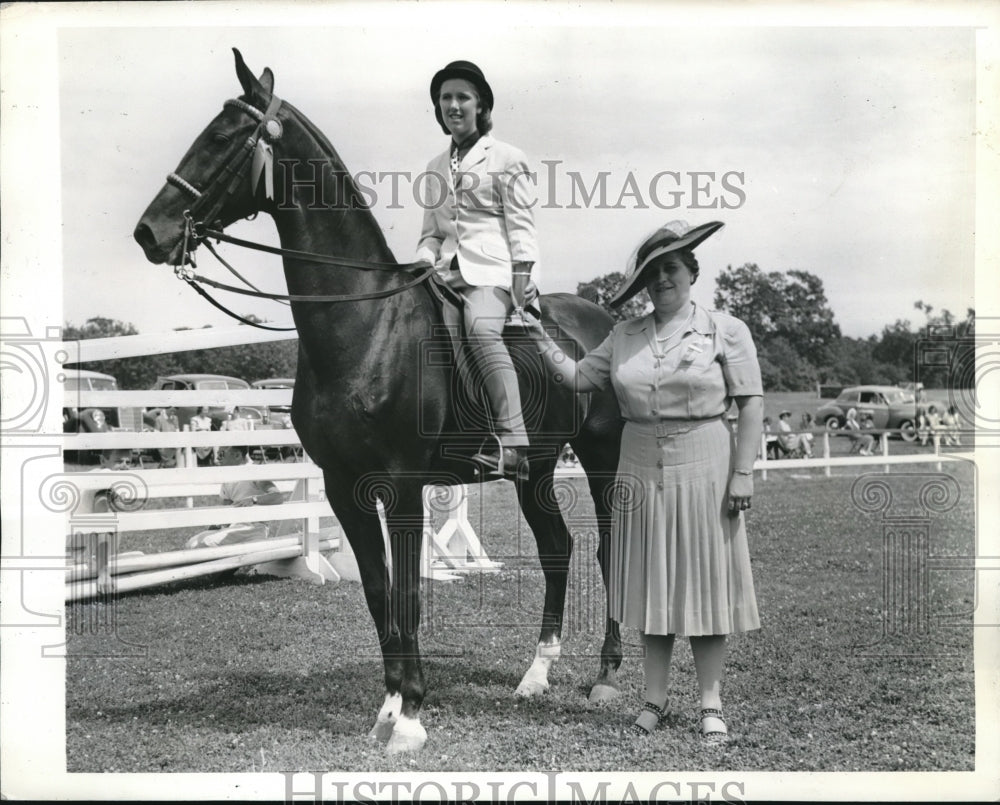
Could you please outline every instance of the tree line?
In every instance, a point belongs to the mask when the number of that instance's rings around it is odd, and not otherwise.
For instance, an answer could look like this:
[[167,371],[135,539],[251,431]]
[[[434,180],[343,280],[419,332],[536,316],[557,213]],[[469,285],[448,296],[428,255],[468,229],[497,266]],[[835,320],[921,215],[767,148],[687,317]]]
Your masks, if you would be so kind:
[[[923,326],[901,318],[883,328],[881,333],[864,338],[844,337],[826,298],[822,280],[810,272],[798,270],[764,272],[755,262],[735,267],[729,266],[718,276],[713,299],[714,308],[745,321],[756,343],[764,388],[769,391],[812,391],[819,385],[896,384],[921,382],[928,388],[971,387],[975,377],[968,364],[974,363],[975,310],[970,307],[962,320],[946,309],[939,311],[921,300],[913,306],[925,316]],[[614,311],[607,304],[625,277],[618,271],[578,284],[577,293],[606,308],[617,321],[643,314],[649,306],[642,293]]]
[[[250,382],[271,377],[295,377],[298,340],[291,340],[193,350],[173,353],[82,363],[78,367],[113,375],[117,380],[120,389],[152,389],[157,377],[176,374],[207,373],[237,377]],[[66,323],[62,332],[62,340],[77,340],[139,334],[133,324],[102,317],[88,319],[81,327]],[[259,324],[263,321],[252,314],[244,317]]]
[[[946,309],[938,310],[920,300],[913,306],[925,317],[922,326],[900,318],[869,338],[844,337],[827,300],[821,278],[802,270],[765,272],[753,262],[736,267],[728,266],[717,278],[713,301],[715,309],[734,315],[746,323],[757,346],[764,388],[769,391],[813,391],[818,385],[893,384],[921,382],[928,388],[971,387],[974,381],[974,359],[975,311],[970,307],[962,320]],[[297,339],[87,363],[80,366],[116,376],[122,389],[150,389],[159,375],[207,372],[234,376],[250,381],[272,377],[294,377],[297,358]],[[644,294],[637,295],[615,311],[607,304],[625,277],[618,271],[578,284],[577,294],[604,307],[618,321],[642,315],[649,307]],[[96,316],[80,326],[65,324],[62,339],[70,340],[138,334],[133,324]],[[263,323],[252,314],[246,318]]]

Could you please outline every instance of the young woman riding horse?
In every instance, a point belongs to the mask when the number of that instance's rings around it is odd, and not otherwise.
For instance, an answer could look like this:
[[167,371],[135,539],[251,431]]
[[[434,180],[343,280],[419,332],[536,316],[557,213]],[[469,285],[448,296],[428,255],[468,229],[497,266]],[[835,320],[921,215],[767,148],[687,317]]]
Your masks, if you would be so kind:
[[429,163],[427,174],[444,179],[443,187],[426,186],[423,227],[416,258],[433,265],[439,274],[464,300],[464,322],[491,409],[494,428],[501,447],[500,455],[484,451],[475,458],[494,474],[526,480],[528,439],[514,366],[502,337],[505,321],[513,309],[523,307],[526,287],[538,255],[533,212],[534,203],[525,156],[520,151],[491,137],[493,93],[481,70],[473,62],[454,61],[434,75],[429,91],[440,127],[451,138],[449,148]]

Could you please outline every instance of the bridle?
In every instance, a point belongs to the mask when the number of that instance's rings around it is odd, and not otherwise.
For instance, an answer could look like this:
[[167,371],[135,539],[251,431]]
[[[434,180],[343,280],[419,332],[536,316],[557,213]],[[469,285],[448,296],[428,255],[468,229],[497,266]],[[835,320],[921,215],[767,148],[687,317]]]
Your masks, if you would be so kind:
[[[251,192],[255,193],[263,177],[266,199],[273,199],[273,143],[281,138],[284,129],[276,114],[283,101],[273,94],[265,112],[240,99],[228,99],[223,107],[234,107],[257,120],[257,125],[241,147],[202,191],[173,171],[165,180],[193,200],[192,206],[184,211],[183,242],[178,264],[174,265],[175,275],[186,282],[210,303],[239,321],[262,329],[287,331],[296,329],[271,327],[251,321],[231,311],[208,294],[201,285],[207,285],[221,290],[284,302],[350,302],[382,298],[394,295],[416,286],[433,275],[433,268],[425,264],[405,264],[364,261],[268,246],[226,235],[221,229],[209,228],[217,223],[217,217],[242,181],[249,164]],[[354,294],[324,295],[277,294],[260,291],[219,255],[208,238],[242,247],[321,264],[361,270],[378,270],[409,274],[412,278],[401,285],[380,291]],[[221,283],[196,273],[195,250],[202,244],[229,270],[251,289]]]

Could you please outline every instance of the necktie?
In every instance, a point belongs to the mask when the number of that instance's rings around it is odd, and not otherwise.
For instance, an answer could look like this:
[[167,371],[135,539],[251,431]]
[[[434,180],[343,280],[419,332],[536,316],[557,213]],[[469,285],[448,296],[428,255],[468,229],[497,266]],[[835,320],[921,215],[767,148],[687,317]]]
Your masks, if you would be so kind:
[[458,149],[457,145],[453,143],[451,149],[451,159],[450,164],[453,188],[457,194],[457,192],[459,169],[459,162]]

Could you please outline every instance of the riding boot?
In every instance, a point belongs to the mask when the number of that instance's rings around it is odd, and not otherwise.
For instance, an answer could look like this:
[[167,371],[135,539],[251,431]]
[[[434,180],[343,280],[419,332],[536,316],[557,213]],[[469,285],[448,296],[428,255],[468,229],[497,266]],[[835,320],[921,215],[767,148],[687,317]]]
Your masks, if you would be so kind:
[[528,441],[521,406],[520,394],[515,371],[509,354],[503,344],[499,344],[488,350],[482,350],[486,359],[480,363],[483,373],[483,382],[499,449],[495,451],[484,450],[474,456],[474,460],[485,467],[491,475],[520,480],[526,480],[529,470],[526,452]]

